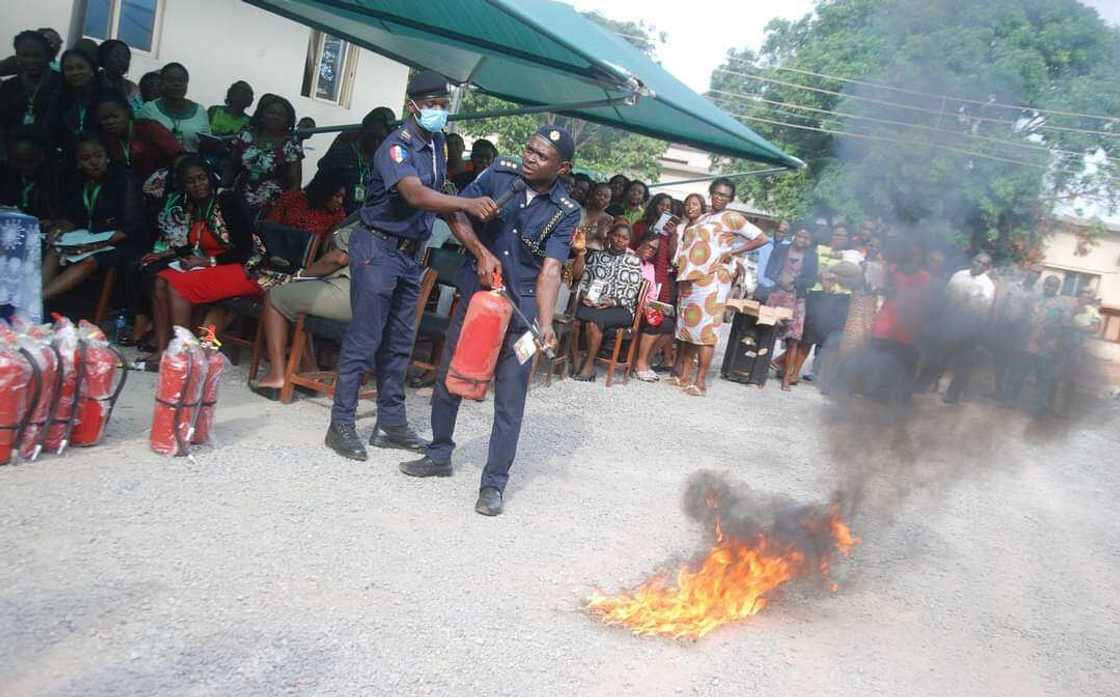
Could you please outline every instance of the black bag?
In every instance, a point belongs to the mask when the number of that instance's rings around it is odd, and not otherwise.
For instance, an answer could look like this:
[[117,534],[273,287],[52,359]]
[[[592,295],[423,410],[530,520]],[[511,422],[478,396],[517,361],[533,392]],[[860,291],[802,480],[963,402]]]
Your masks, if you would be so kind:
[[266,250],[266,259],[269,270],[292,274],[305,267],[311,261],[309,257],[315,236],[302,229],[266,221],[260,224],[259,236]]

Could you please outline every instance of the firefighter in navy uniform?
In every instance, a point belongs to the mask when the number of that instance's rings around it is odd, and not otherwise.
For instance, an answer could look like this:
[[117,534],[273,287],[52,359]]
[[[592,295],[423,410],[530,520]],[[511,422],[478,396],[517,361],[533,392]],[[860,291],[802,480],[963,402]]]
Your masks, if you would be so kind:
[[[500,271],[504,283],[526,318],[537,325],[544,341],[554,347],[553,312],[561,279],[561,267],[568,259],[571,236],[580,219],[580,210],[559,178],[570,173],[575,144],[571,136],[563,127],[543,126],[526,144],[521,165],[500,157],[463,191],[463,196],[480,196],[499,201],[522,178],[527,187],[504,203],[499,214],[476,233],[463,215],[449,216],[451,230],[475,258],[474,268],[466,265],[459,280],[462,297],[469,300],[479,288],[491,287],[494,271]],[[476,511],[484,515],[499,515],[502,510],[502,496],[515,455],[520,433],[532,361],[520,361],[513,346],[529,329],[514,313],[505,336],[494,375],[495,409],[487,462],[482,475]],[[432,399],[433,440],[422,459],[400,464],[403,473],[414,476],[450,476],[454,429],[461,398],[450,393],[445,384],[448,367],[456,345],[469,302],[461,302],[448,332]]]
[[498,212],[492,199],[447,196],[440,192],[446,180],[446,154],[443,128],[446,122],[449,90],[446,78],[427,69],[414,75],[407,88],[409,118],[378,147],[359,213],[362,224],[351,234],[349,249],[353,319],[348,327],[340,353],[331,420],[324,443],[347,459],[366,460],[367,452],[355,429],[355,415],[362,376],[373,368],[377,385],[377,421],[369,444],[379,447],[423,451],[427,443],[408,426],[404,405],[404,382],[412,346],[420,282],[423,270],[418,258],[437,215],[467,214],[483,222]]

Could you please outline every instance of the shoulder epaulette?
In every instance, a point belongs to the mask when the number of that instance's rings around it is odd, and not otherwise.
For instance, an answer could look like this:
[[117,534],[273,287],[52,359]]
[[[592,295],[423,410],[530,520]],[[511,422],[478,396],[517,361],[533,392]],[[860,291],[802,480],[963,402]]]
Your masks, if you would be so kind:
[[495,170],[520,173],[520,165],[516,162],[512,160],[503,158],[499,158],[492,163]]

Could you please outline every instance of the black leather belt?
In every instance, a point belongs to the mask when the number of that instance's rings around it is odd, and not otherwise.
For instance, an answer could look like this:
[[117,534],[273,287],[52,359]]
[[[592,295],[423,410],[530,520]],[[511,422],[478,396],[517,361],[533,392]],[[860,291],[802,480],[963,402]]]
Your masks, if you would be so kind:
[[393,246],[403,254],[415,257],[421,247],[421,243],[416,240],[399,237],[376,229],[371,227],[365,226],[365,228],[369,233]]

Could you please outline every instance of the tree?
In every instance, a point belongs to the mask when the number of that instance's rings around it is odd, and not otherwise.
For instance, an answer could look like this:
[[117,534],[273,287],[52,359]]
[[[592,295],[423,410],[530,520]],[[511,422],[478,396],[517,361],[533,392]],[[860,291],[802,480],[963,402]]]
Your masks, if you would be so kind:
[[[975,247],[985,247],[1008,257],[1025,253],[1038,244],[1041,225],[1056,201],[1093,193],[1114,196],[1115,163],[1120,143],[1120,33],[1075,0],[819,0],[815,13],[796,21],[777,20],[768,25],[766,41],[759,52],[733,51],[711,80],[710,98],[775,144],[806,161],[810,167],[798,174],[745,180],[743,197],[787,217],[822,215],[856,221],[879,218],[900,226],[949,230]],[[1117,121],[1071,114],[1118,114]],[[1100,167],[1087,165],[1090,160],[1103,153],[1109,157]],[[742,163],[719,161],[725,172],[742,168]],[[851,77],[847,83],[827,76]]]
[[[568,129],[572,134],[576,144],[576,168],[594,171],[604,177],[620,172],[650,180],[658,178],[660,173],[660,158],[667,146],[665,142],[575,118],[553,114],[534,114],[462,122],[461,131],[475,137],[497,136],[496,146],[503,153],[519,153],[530,136],[543,124],[556,123]],[[666,36],[645,22],[622,22],[606,18],[597,13],[585,13],[585,17],[616,33],[651,57],[655,55],[657,45],[664,42]],[[471,91],[463,100],[461,111],[466,113],[512,109],[518,105],[481,93]]]

